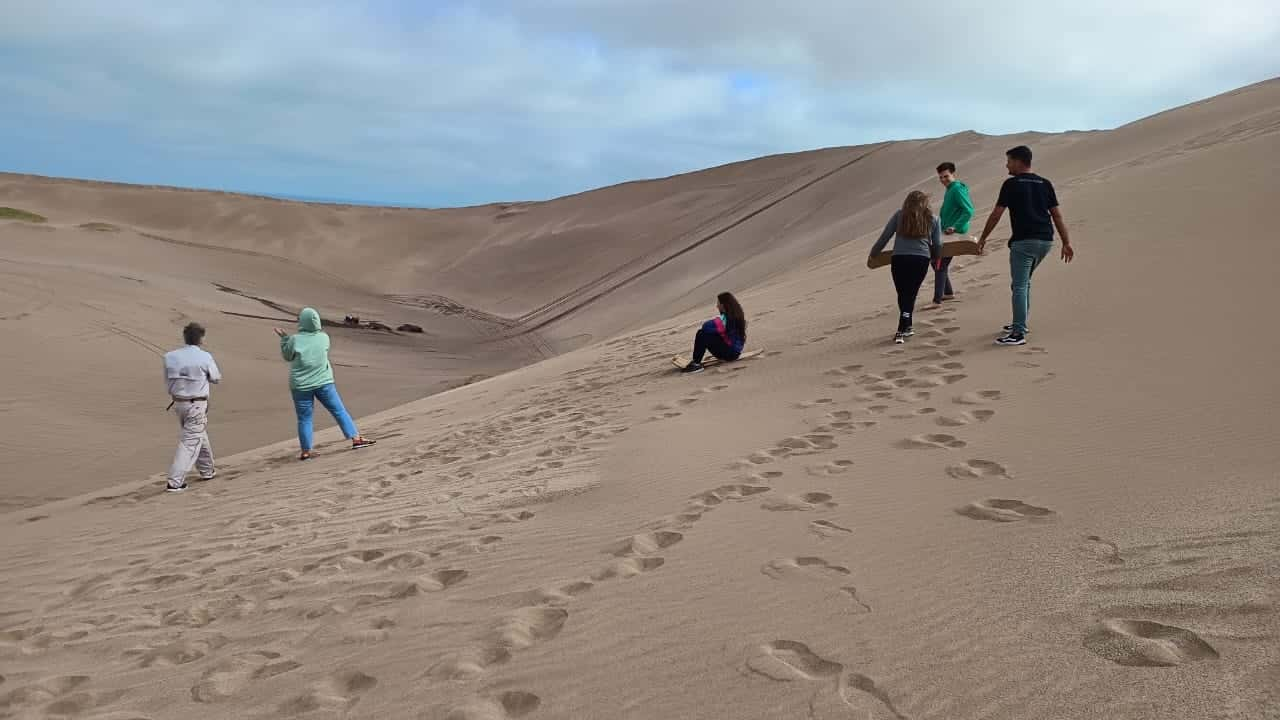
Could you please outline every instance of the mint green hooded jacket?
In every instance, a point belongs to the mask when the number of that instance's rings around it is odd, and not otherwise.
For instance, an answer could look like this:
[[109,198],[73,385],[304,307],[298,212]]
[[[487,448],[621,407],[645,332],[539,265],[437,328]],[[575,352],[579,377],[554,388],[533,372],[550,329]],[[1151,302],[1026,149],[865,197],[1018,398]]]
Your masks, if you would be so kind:
[[312,390],[334,382],[334,377],[328,357],[330,346],[330,338],[321,328],[321,319],[317,311],[308,307],[300,311],[298,323],[299,333],[281,338],[280,345],[283,359],[291,364],[290,371],[290,389],[300,391]]

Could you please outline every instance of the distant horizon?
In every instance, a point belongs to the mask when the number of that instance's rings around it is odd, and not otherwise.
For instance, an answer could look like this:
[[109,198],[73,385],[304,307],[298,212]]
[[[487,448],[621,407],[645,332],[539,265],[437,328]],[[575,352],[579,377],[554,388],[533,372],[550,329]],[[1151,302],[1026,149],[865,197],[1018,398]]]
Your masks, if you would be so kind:
[[824,151],[836,148],[884,143],[935,140],[963,133],[974,133],[993,137],[1029,134],[1056,135],[1072,133],[1105,132],[1191,104],[1260,84],[1280,80],[1280,75],[1189,100],[1181,104],[1159,109],[1106,128],[1078,128],[1053,131],[1030,129],[1018,130],[1006,133],[987,133],[971,128],[953,131],[938,135],[874,140],[860,143],[849,143],[778,151],[735,158],[729,158],[715,164],[687,169],[662,175],[622,178],[606,184],[587,187],[543,198],[513,197],[500,197],[482,201],[451,204],[429,204],[415,201],[350,197],[269,191],[197,184],[177,184],[165,182],[97,177],[61,175],[0,168],[0,173],[37,176],[57,180],[106,183],[143,187],[149,186],[169,188],[184,191],[226,193],[318,205],[337,205],[415,210],[436,210],[459,209],[509,203],[538,203],[633,182],[642,182],[704,171],[720,167],[774,156]]
[[[764,0],[629,3],[565,0],[544,4],[498,0],[358,3],[318,0],[304,4],[204,4],[135,0],[109,9],[88,0],[11,4],[0,27],[0,86],[7,108],[0,116],[0,159],[14,171],[51,176],[195,188],[234,188],[235,192],[386,207],[457,208],[513,201],[539,202],[643,178],[662,178],[746,159],[811,149],[944,136],[968,129],[987,135],[1105,129],[1280,75],[1280,5],[1271,0],[1238,0],[1228,9],[1187,0],[1166,0],[1156,14],[1094,0],[1057,7],[1012,3],[899,7],[863,2],[808,4],[786,14]],[[901,29],[910,27],[920,49],[901,53]]]

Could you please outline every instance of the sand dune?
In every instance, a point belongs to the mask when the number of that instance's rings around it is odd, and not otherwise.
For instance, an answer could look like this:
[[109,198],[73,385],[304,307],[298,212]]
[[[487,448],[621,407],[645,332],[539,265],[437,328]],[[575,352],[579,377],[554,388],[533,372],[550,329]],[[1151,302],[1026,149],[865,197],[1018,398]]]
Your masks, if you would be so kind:
[[[937,160],[957,161],[983,214],[1001,178],[1002,150],[1015,139],[968,136],[775,158],[538,205],[428,212],[300,208],[281,202],[8,178],[0,203],[46,214],[55,230],[3,225],[6,310],[5,366],[5,483],[34,497],[62,478],[31,475],[27,436],[65,456],[90,429],[113,422],[148,432],[156,372],[104,384],[100,373],[154,367],[154,346],[191,311],[266,314],[261,303],[215,289],[213,281],[286,305],[305,301],[326,262],[359,247],[343,283],[324,280],[324,306],[425,325],[424,339],[335,330],[368,398],[390,382],[416,397],[435,388],[405,378],[443,378],[463,369],[431,364],[426,349],[455,348],[475,367],[484,331],[464,318],[385,300],[422,289],[521,326],[521,317],[568,295],[584,305],[538,330],[555,356],[487,379],[361,417],[377,448],[350,455],[330,428],[314,462],[296,464],[285,426],[270,443],[223,459],[217,480],[169,497],[148,477],[3,515],[0,717],[737,718],[1266,718],[1280,715],[1280,454],[1271,424],[1280,396],[1272,367],[1280,352],[1268,302],[1274,273],[1269,158],[1280,157],[1280,82],[1272,81],[1107,132],[1035,137],[1038,170],[1056,181],[1080,254],[1070,267],[1052,258],[1036,275],[1031,345],[1001,349],[990,342],[1008,316],[1006,250],[957,261],[958,302],[920,314],[915,339],[895,347],[889,273],[863,267],[870,236],[907,188],[928,185]],[[758,357],[682,377],[670,365],[722,284],[741,289]],[[219,326],[242,377],[272,391],[280,370],[257,341],[269,324],[229,315]],[[326,250],[302,255],[301,217],[365,217],[370,235],[316,234]],[[213,436],[267,419],[250,391],[227,386]],[[580,250],[550,251],[558,212],[566,247],[615,216],[600,257],[573,265]],[[417,225],[486,228],[427,247],[384,240]],[[720,216],[679,216],[679,199],[712,192],[712,181],[731,186]],[[545,264],[470,283],[507,248]],[[454,263],[435,285],[374,251],[384,241],[417,268]],[[175,229],[218,203],[227,208],[222,229]],[[106,445],[87,453],[88,473],[127,462]],[[149,241],[136,231],[202,240],[218,250]],[[257,203],[263,229],[239,234],[243,205]],[[710,229],[776,200],[769,208],[709,240]],[[130,228],[109,236],[74,227],[93,220]],[[494,230],[503,211],[520,231]]]

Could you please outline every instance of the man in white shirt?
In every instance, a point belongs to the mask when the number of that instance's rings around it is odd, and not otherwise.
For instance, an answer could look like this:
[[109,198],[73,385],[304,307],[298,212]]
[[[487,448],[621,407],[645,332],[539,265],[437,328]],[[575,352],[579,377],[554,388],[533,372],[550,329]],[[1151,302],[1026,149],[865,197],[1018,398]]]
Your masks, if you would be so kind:
[[170,492],[181,492],[187,488],[185,478],[194,465],[201,480],[211,480],[215,474],[213,455],[207,431],[207,412],[210,384],[221,381],[220,372],[212,356],[201,347],[206,330],[197,323],[192,322],[183,329],[184,347],[167,353],[164,357],[165,377],[172,407],[177,414],[181,427],[179,444],[169,471],[166,490]]

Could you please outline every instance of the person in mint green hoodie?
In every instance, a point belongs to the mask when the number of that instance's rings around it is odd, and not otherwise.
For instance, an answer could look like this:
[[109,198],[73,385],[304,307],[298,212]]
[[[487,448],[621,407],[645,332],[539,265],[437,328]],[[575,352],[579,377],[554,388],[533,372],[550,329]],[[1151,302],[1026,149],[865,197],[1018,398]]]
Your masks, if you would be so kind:
[[301,449],[300,460],[308,460],[312,456],[314,403],[317,399],[331,414],[346,438],[352,440],[352,449],[358,449],[372,445],[376,442],[362,437],[344,406],[336,388],[333,372],[328,357],[330,338],[323,330],[320,315],[313,308],[305,308],[299,313],[298,334],[290,335],[280,328],[274,329],[280,340],[280,348],[283,359],[290,364],[290,386],[297,418],[297,428]]
[[[970,222],[974,214],[974,207],[969,195],[968,186],[956,177],[956,165],[951,162],[943,162],[936,167],[938,178],[946,189],[939,213],[944,235],[968,234]],[[954,292],[949,275],[949,268],[952,258],[944,257],[935,261],[935,288],[933,302],[937,304],[954,297]]]

